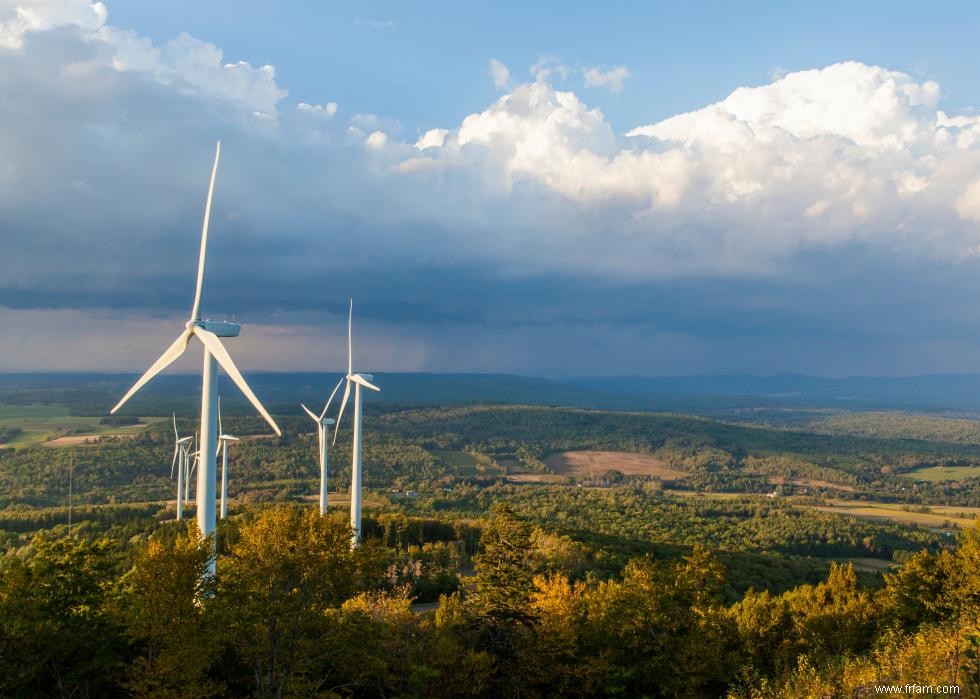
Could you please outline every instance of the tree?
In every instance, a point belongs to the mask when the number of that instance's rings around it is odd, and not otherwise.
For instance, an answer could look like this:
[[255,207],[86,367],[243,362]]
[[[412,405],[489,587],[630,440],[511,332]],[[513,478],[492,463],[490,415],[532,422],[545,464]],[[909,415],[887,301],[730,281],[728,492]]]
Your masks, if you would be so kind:
[[528,621],[533,573],[531,527],[525,519],[517,515],[508,503],[499,503],[493,507],[490,520],[481,536],[482,552],[475,557],[476,578],[475,583],[476,597],[475,602],[482,613],[496,621]]
[[116,693],[125,645],[121,627],[111,613],[112,589],[117,564],[113,543],[104,539],[91,542],[70,538],[49,540],[37,535],[33,541],[34,555],[27,562],[8,557],[0,570],[0,693],[9,696],[108,696]]
[[368,540],[353,550],[350,545],[351,529],[346,522],[334,517],[324,517],[312,509],[285,505],[265,512],[241,527],[239,541],[232,546],[229,558],[219,561],[218,593],[215,600],[230,634],[230,641],[251,675],[253,692],[259,696],[307,696],[330,687],[337,675],[330,658],[340,652],[335,643],[339,633],[336,615],[327,614],[353,596],[380,583],[384,567],[383,552]]
[[175,541],[167,543],[158,538],[151,538],[137,555],[132,569],[124,579],[125,604],[120,608],[132,642],[140,653],[131,663],[127,688],[139,697],[207,697],[220,693],[223,687],[209,676],[220,649],[219,625],[212,622],[210,611],[214,582],[207,572],[211,551],[210,541],[200,541],[194,522]]

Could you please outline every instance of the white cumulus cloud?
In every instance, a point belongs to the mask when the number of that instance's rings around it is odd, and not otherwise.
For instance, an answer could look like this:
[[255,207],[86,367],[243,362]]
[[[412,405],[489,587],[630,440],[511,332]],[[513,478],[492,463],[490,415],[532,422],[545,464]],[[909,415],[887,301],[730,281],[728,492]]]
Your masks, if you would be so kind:
[[[245,176],[221,196],[238,217],[297,236],[296,246],[315,245],[329,221],[358,231],[357,243],[383,250],[392,266],[419,259],[448,268],[476,266],[509,275],[581,275],[600,280],[652,280],[688,276],[790,275],[806,253],[858,243],[866,250],[947,264],[975,257],[980,246],[980,116],[943,112],[939,85],[900,72],[853,62],[784,74],[761,86],[736,88],[723,101],[618,132],[598,107],[558,84],[569,69],[548,56],[533,66],[531,81],[518,84],[499,60],[489,63],[496,82],[506,90],[497,100],[448,127],[419,132],[386,117],[359,113],[342,122],[336,103],[289,105],[273,68],[227,59],[219,47],[186,34],[159,44],[108,23],[104,6],[76,1],[9,6],[1,13],[0,90],[26,96],[3,106],[0,140],[0,208],[7,231],[39,225],[30,213],[62,214],[77,227],[54,221],[48,226],[80,248],[88,243],[85,230],[117,230],[131,200],[145,237],[173,223],[165,189],[185,180],[186,153],[222,133]],[[0,272],[23,282],[23,256],[35,255],[25,245],[0,259]],[[629,73],[624,67],[587,73],[586,81],[614,90]],[[63,59],[41,41],[70,41],[75,55]],[[160,160],[182,143],[180,157]],[[44,209],[51,200],[65,202],[61,209]],[[118,163],[134,164],[124,176]]]
[[493,79],[495,86],[499,88],[507,88],[510,82],[510,72],[506,65],[496,59],[491,59],[489,65],[490,73]]
[[629,77],[630,73],[626,66],[621,66],[605,71],[595,68],[586,69],[583,73],[586,87],[596,87],[608,89],[610,92],[617,93],[622,90],[625,80]]
[[[954,260],[974,255],[980,234],[973,222],[979,197],[973,184],[980,174],[980,116],[950,116],[938,109],[939,85],[897,72],[853,62],[787,74],[765,86],[737,89],[721,102],[617,135],[602,113],[571,92],[554,89],[545,79],[517,86],[484,111],[469,115],[445,137],[444,147],[430,154],[443,166],[469,172],[478,165],[489,192],[515,192],[532,184],[553,193],[584,215],[568,226],[558,218],[541,227],[541,237],[576,236],[575,227],[588,225],[596,231],[588,269],[633,276],[691,272],[764,273],[788,255],[812,247],[862,241],[924,257]],[[575,265],[582,261],[562,250],[564,262]],[[622,256],[619,241],[635,254]],[[432,170],[413,164],[415,172]]]

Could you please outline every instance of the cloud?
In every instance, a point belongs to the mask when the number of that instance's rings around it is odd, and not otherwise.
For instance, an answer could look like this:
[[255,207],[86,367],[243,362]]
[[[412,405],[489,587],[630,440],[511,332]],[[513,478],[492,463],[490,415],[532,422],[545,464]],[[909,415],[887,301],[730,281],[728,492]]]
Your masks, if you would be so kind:
[[571,69],[557,58],[549,55],[543,55],[531,66],[530,71],[536,82],[551,82],[556,80],[560,82],[566,80],[571,73]]
[[[772,274],[786,268],[791,257],[815,246],[834,246],[857,241],[917,258],[940,258],[951,262],[972,257],[980,234],[972,219],[976,194],[970,187],[980,172],[980,116],[949,116],[937,108],[940,87],[933,81],[919,83],[908,75],[858,63],[841,63],[819,70],[795,72],[762,87],[738,89],[721,102],[617,135],[601,111],[543,81],[517,86],[485,111],[467,116],[430,157],[446,167],[470,172],[478,162],[487,195],[503,195],[520,205],[522,191],[531,186],[550,196],[539,196],[537,218],[548,220],[535,243],[550,249],[549,264],[592,274],[646,278],[680,274]],[[572,241],[587,253],[580,257],[567,249]],[[568,221],[559,208],[573,207]]]
[[[215,139],[223,139],[223,163],[216,192],[205,306],[213,315],[252,312],[251,322],[277,327],[307,322],[278,316],[285,310],[319,313],[351,293],[361,300],[366,320],[417,324],[413,331],[432,340],[423,367],[437,368],[438,327],[467,328],[468,348],[519,337],[532,341],[540,367],[558,366],[563,348],[586,341],[590,327],[635,327],[599,353],[621,357],[680,334],[725,346],[721,335],[756,337],[828,338],[842,326],[879,348],[913,331],[970,344],[962,329],[980,325],[969,306],[951,301],[980,293],[980,116],[944,112],[937,83],[854,62],[788,73],[759,86],[735,88],[725,99],[695,111],[617,131],[599,107],[559,84],[569,70],[552,58],[540,61],[526,83],[507,78],[497,100],[455,122],[422,132],[388,117],[344,112],[334,103],[291,102],[273,67],[226,59],[220,47],[186,34],[158,43],[111,24],[103,5],[72,1],[0,10],[0,94],[18,96],[0,102],[0,226],[5,250],[0,257],[0,305],[27,314],[44,309],[176,317],[188,310],[203,199]],[[518,358],[498,346],[487,346],[484,368],[505,369],[491,357]],[[543,340],[549,326],[564,340]]]
[[489,70],[494,82],[495,86],[502,89],[508,87],[510,80],[510,72],[506,65],[496,59],[491,59],[489,65]]
[[107,13],[105,5],[100,2],[92,3],[87,0],[36,0],[30,3],[12,2],[8,1],[0,5],[0,48],[11,49],[20,49],[23,45],[24,37],[30,33],[47,31],[64,27],[73,27],[86,32],[95,32],[105,24]]
[[584,70],[583,74],[586,87],[598,87],[607,89],[614,94],[622,91],[624,82],[631,75],[626,66],[620,66],[607,71],[602,71],[597,68],[591,68]]
[[446,129],[437,128],[429,130],[419,139],[415,145],[420,150],[425,150],[429,148],[438,148],[443,146],[446,137],[450,132]]
[[304,102],[299,102],[296,107],[298,111],[310,113],[328,118],[333,117],[336,113],[338,109],[337,103],[333,102],[328,102],[324,105],[315,105]]

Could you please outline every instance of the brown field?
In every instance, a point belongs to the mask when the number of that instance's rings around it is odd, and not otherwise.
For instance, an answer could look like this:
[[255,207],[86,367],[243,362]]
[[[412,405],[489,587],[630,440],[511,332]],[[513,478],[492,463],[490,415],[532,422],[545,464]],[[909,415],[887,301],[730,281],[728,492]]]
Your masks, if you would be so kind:
[[555,474],[545,473],[528,472],[526,473],[508,473],[507,480],[514,483],[559,483],[563,482],[563,477]]
[[687,476],[685,472],[670,468],[661,460],[650,455],[622,452],[600,451],[570,451],[550,455],[544,459],[544,463],[557,475],[581,476],[591,474],[601,475],[610,470],[615,470],[627,475],[646,475],[669,481],[680,480]]
[[850,563],[856,571],[876,573],[887,572],[900,566],[896,561],[867,557],[838,558],[839,563]]
[[785,483],[796,486],[818,488],[834,489],[847,492],[854,492],[855,488],[851,486],[847,485],[838,484],[822,480],[806,478],[795,478],[787,479],[782,476],[777,476],[769,479],[769,482],[775,485],[781,485]]
[[96,434],[68,435],[51,439],[41,443],[45,446],[54,447],[73,446],[89,444],[94,446],[100,438],[108,436],[123,438],[133,438],[138,435],[131,433],[119,434],[112,433]]
[[960,506],[928,506],[928,512],[916,512],[917,506],[912,506],[912,511],[906,510],[899,504],[862,501],[831,500],[828,505],[819,506],[801,505],[810,509],[872,519],[885,519],[901,523],[914,524],[922,526],[943,529],[950,527],[963,528],[974,527],[978,524],[976,517],[980,516],[980,508]]

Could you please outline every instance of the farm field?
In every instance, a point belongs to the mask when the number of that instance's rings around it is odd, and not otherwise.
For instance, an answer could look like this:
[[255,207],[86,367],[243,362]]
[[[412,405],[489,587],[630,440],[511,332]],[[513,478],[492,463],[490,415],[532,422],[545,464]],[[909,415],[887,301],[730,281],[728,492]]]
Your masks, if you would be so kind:
[[980,507],[928,506],[910,506],[892,503],[864,501],[830,500],[828,505],[800,505],[798,506],[821,511],[872,519],[885,519],[900,523],[914,524],[926,527],[947,529],[951,526],[962,529],[976,526],[976,518],[980,516]]
[[782,485],[786,484],[806,487],[831,489],[849,492],[855,492],[856,488],[846,485],[840,484],[818,479],[806,478],[788,478],[781,476],[769,478],[769,482],[775,485]]
[[499,469],[495,465],[491,459],[482,455],[477,455],[464,451],[440,450],[432,450],[431,453],[451,466],[457,468],[465,475],[474,475],[488,473],[498,473]]
[[544,462],[554,474],[561,476],[575,476],[600,475],[610,470],[615,470],[627,475],[646,475],[669,481],[681,480],[689,475],[683,471],[669,468],[663,461],[651,455],[626,452],[608,451],[568,451],[550,455],[544,459]]
[[904,478],[911,480],[920,481],[936,482],[943,481],[960,481],[980,477],[980,467],[976,466],[935,466],[915,470],[910,472],[899,474]]
[[878,573],[890,571],[898,568],[899,564],[894,561],[879,558],[865,557],[845,557],[836,560],[840,563],[852,565],[856,571],[874,573]]
[[100,425],[98,417],[71,415],[68,406],[57,404],[35,404],[33,405],[0,405],[0,432],[12,428],[21,430],[16,436],[0,446],[17,448],[40,444],[48,446],[78,446],[93,438],[107,435],[122,436],[132,436],[150,424],[167,418],[141,418],[143,423],[135,425]]

